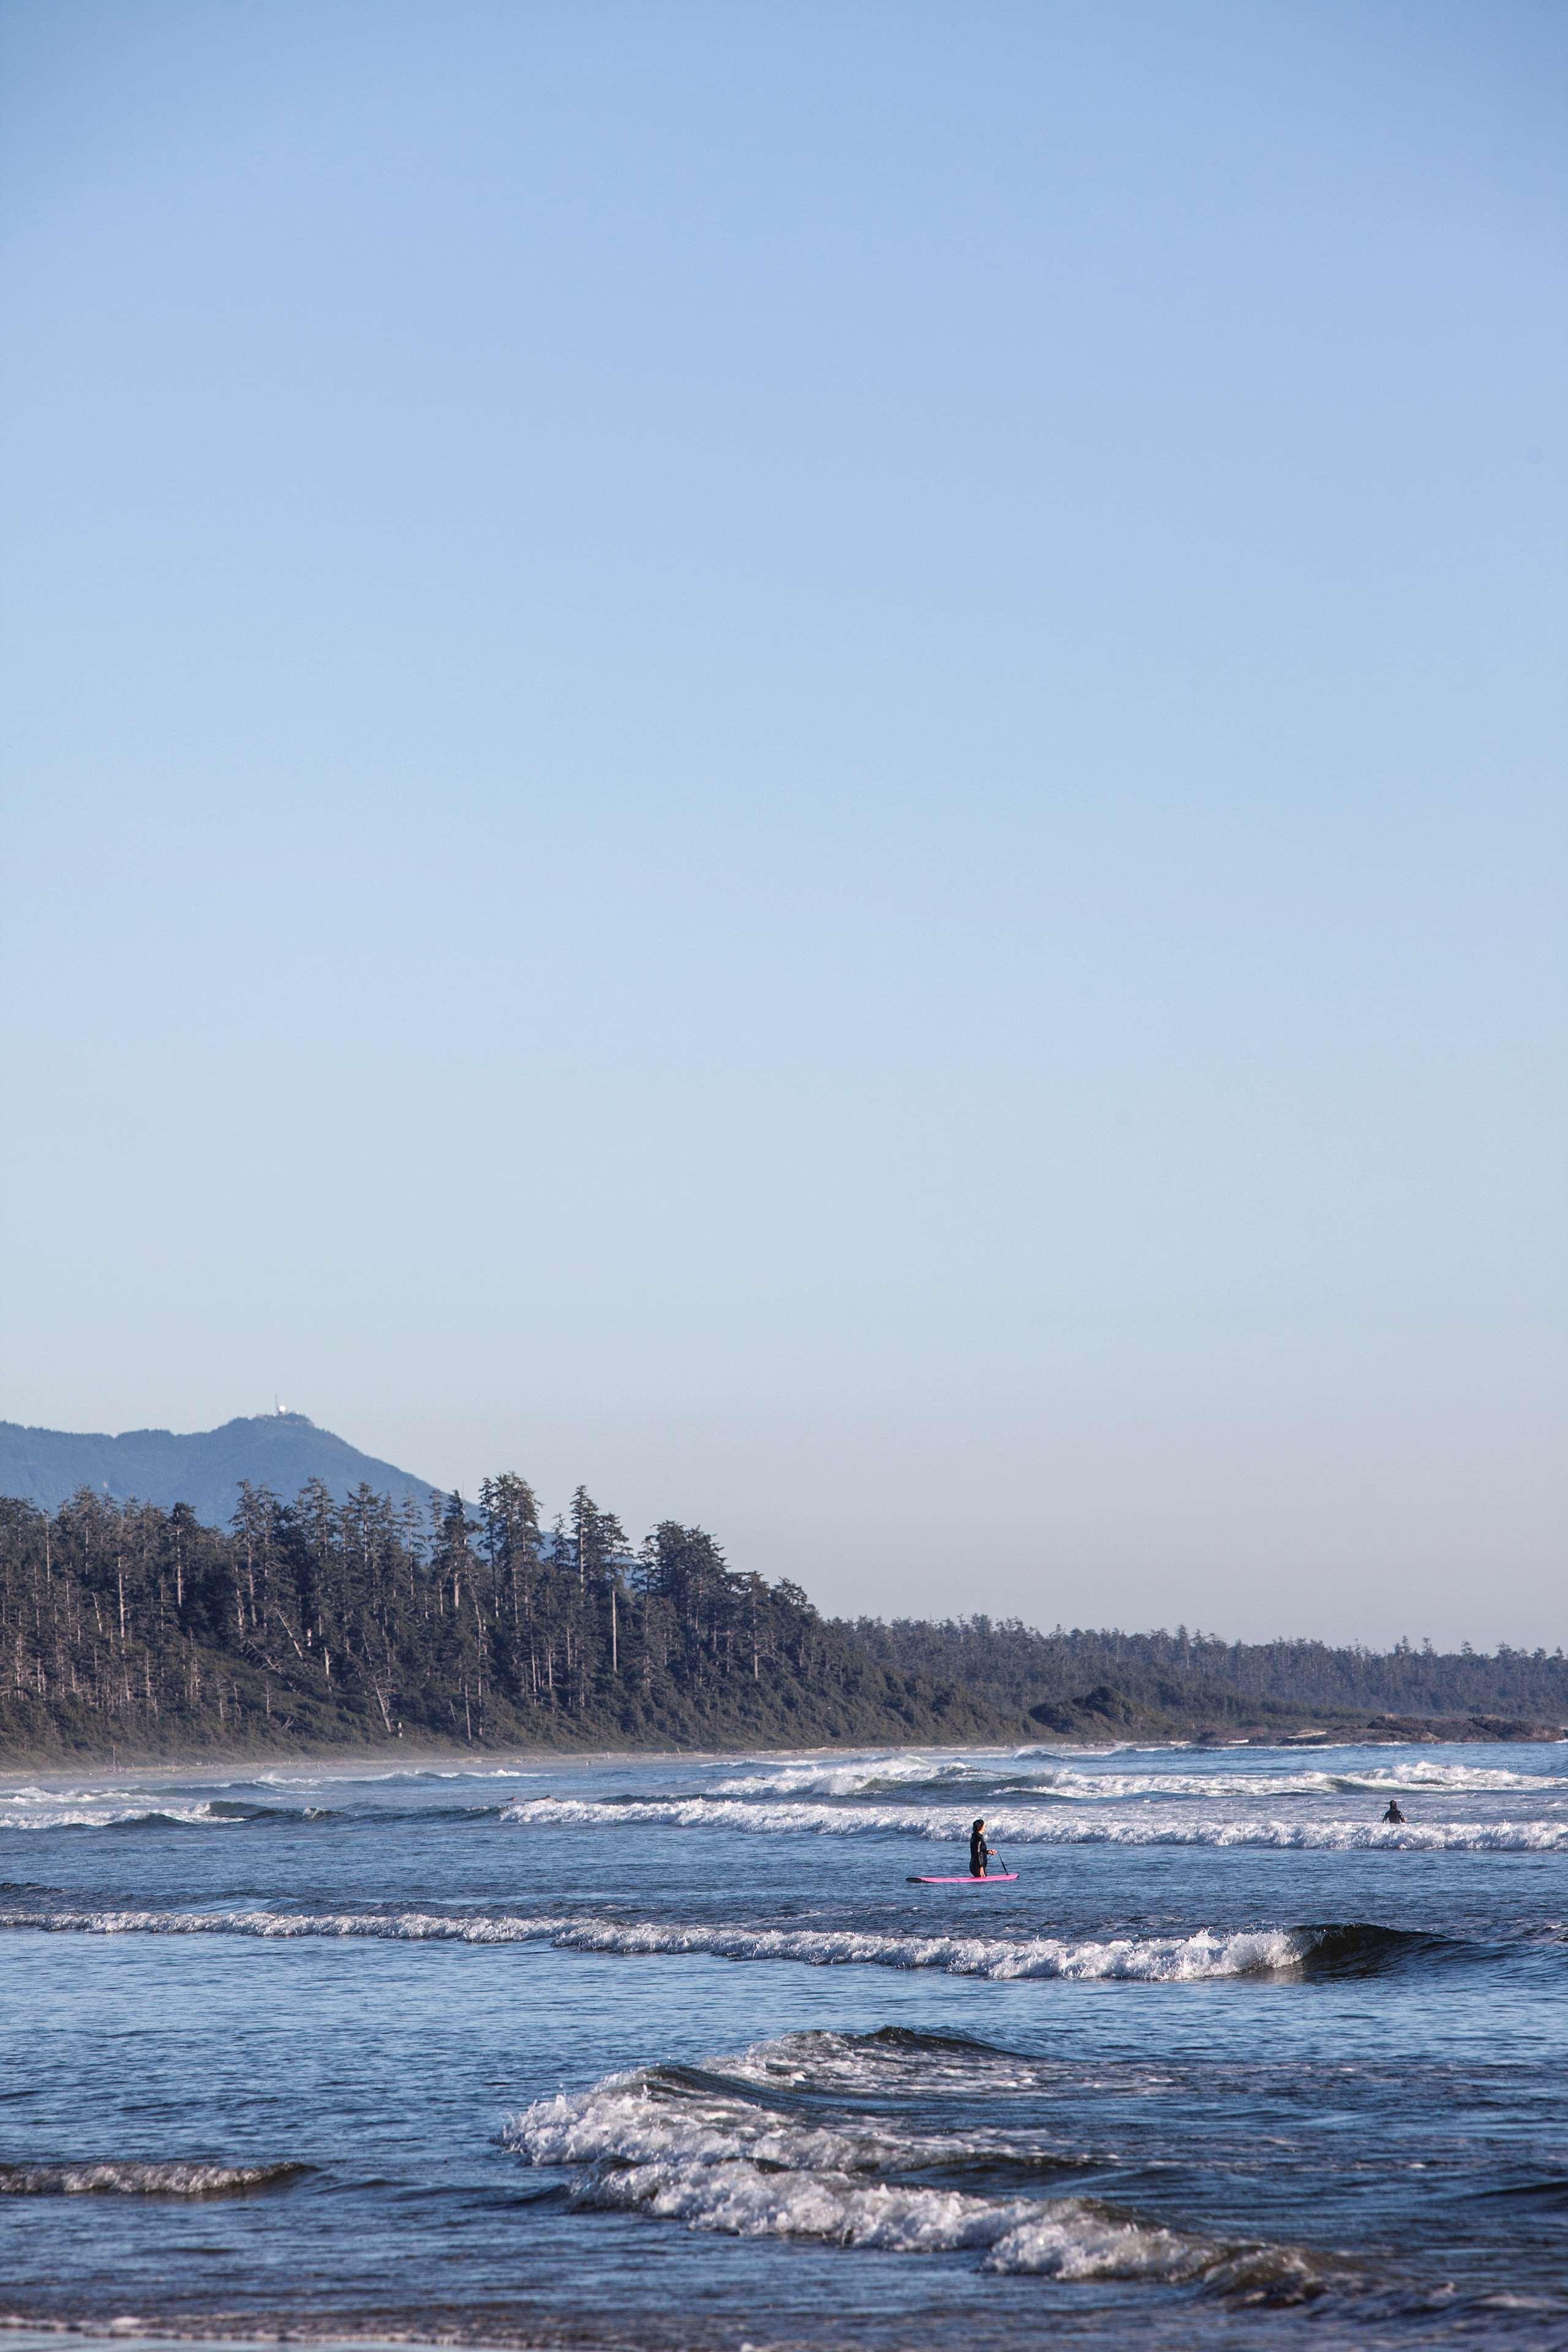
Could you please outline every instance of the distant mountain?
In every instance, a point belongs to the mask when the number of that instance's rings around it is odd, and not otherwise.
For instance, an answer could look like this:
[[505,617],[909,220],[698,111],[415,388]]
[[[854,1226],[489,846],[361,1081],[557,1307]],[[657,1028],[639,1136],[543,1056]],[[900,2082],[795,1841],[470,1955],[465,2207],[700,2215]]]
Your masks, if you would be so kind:
[[319,1478],[340,1502],[363,1482],[398,1503],[410,1497],[421,1506],[435,1490],[429,1482],[364,1454],[299,1412],[283,1412],[235,1419],[212,1431],[182,1434],[151,1428],[114,1435],[62,1432],[0,1422],[0,1495],[21,1497],[51,1513],[84,1486],[119,1500],[136,1498],[169,1509],[178,1501],[189,1504],[204,1525],[227,1527],[244,1478],[289,1500],[310,1478]]

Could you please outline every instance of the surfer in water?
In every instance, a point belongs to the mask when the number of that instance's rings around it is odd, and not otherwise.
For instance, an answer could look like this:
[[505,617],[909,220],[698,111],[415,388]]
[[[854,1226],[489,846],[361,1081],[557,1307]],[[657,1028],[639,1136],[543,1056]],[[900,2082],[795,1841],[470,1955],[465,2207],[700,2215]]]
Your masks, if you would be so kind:
[[1384,1814],[1382,1818],[1384,1822],[1397,1825],[1405,1823],[1405,1818],[1395,1798],[1390,1803]]
[[973,1822],[970,1842],[970,1872],[973,1877],[984,1877],[988,1874],[989,1850],[984,1834],[984,1822],[983,1818]]

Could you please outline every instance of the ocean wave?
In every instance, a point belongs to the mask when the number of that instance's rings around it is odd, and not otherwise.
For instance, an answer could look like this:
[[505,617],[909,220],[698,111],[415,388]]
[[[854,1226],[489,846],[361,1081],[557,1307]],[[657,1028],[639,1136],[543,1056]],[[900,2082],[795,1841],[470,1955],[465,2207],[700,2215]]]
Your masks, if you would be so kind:
[[68,1829],[124,1830],[165,1827],[233,1827],[240,1825],[283,1824],[292,1826],[334,1822],[367,1822],[376,1825],[494,1820],[505,1811],[500,1803],[421,1807],[403,1810],[388,1807],[266,1804],[216,1797],[195,1803],[89,1808],[81,1803],[38,1807],[27,1811],[0,1811],[0,1830],[36,1831]]
[[484,1916],[404,1912],[284,1913],[263,1910],[163,1911],[126,1909],[20,1910],[0,1909],[0,1929],[109,1936],[134,1934],[174,1936],[213,1934],[280,1940],[342,1937],[375,1940],[513,1944],[544,1939],[578,1923],[569,1920],[503,1915]]
[[148,1805],[104,1810],[88,1810],[79,1805],[39,1809],[26,1812],[0,1812],[0,1830],[36,1831],[57,1829],[113,1829],[202,1826],[233,1826],[252,1817],[252,1809],[219,1808],[205,1802],[195,1806]]
[[1232,2250],[1160,2227],[1138,2223],[1077,2199],[1042,2207],[1031,2200],[986,2198],[960,2190],[895,2183],[859,2184],[817,2170],[780,2170],[745,2159],[700,2161],[653,2159],[607,2166],[574,2187],[574,2200],[588,2207],[638,2210],[710,2232],[826,2241],[848,2248],[924,2253],[980,2250],[985,2270],[1052,2275],[1064,2280],[1150,2280],[1164,2284],[1189,2284],[1232,2258]]
[[[983,2269],[1004,2274],[1194,2284],[1251,2300],[1298,2301],[1322,2291],[1331,2274],[1300,2248],[1236,2243],[1153,2222],[1089,2199],[986,2195],[896,2176],[983,2158],[1028,2158],[1060,2168],[1063,2155],[1030,2135],[936,2136],[902,2129],[895,2115],[801,2121],[745,2087],[765,2074],[777,2045],[765,2044],[705,2070],[653,2067],[609,2076],[584,2092],[540,2100],[505,2126],[504,2142],[531,2165],[571,2171],[573,2201],[591,2208],[630,2210],[728,2235],[823,2241],[847,2248],[926,2253],[979,2252]],[[783,2045],[795,2062],[809,2036],[794,2036]]]
[[249,1780],[231,1784],[240,1786],[333,1787],[340,1790],[363,1785],[404,1784],[413,1786],[428,1781],[529,1780],[544,1777],[542,1768],[491,1767],[466,1764],[449,1767],[398,1768],[376,1771],[351,1769],[334,1772],[300,1772],[273,1768],[259,1770]]
[[258,1909],[169,1910],[24,1908],[0,1907],[0,1930],[105,1936],[241,1936],[270,1940],[337,1939],[500,1946],[549,1942],[560,1950],[619,1957],[696,1956],[741,1962],[785,1962],[818,1967],[869,1966],[1005,1981],[1049,1980],[1184,1983],[1270,1973],[1368,1975],[1441,1959],[1488,1959],[1497,1948],[1357,1921],[1225,1930],[1200,1928],[1184,1935],[1066,1938],[1046,1935],[938,1935],[795,1926],[728,1925],[501,1912],[457,1914],[377,1910],[293,1913]]
[[453,1916],[414,1912],[289,1914],[262,1911],[5,1910],[0,1913],[0,1928],[103,1935],[237,1935],[273,1939],[360,1937],[374,1940],[503,1944],[549,1940],[561,1949],[622,1956],[698,1955],[739,1961],[792,1961],[816,1966],[869,1965],[1007,1980],[1038,1979],[1184,1981],[1288,1969],[1298,1966],[1314,1936],[1273,1928],[1220,1933],[1203,1929],[1184,1937],[1070,1940],[1047,1937],[936,1936],[803,1927],[734,1927],[518,1915]]
[[1008,2050],[969,2035],[886,2025],[863,2034],[820,2028],[793,2032],[755,2045],[724,2063],[734,2077],[776,2093],[884,2100],[955,2096],[965,2101],[1056,2087],[1063,2062]]
[[898,1935],[844,1929],[734,1927],[654,1923],[584,1922],[558,1930],[552,1940],[563,1948],[633,1956],[658,1953],[709,1956],[737,1961],[794,1961],[814,1966],[868,1965],[1009,1981],[1022,1979],[1185,1981],[1289,1969],[1300,1963],[1304,1947],[1288,1931],[1269,1929],[1218,1935],[1203,1929],[1185,1937],[1068,1940],[1045,1937],[1009,1938],[966,1936]]
[[34,1786],[0,1791],[0,1829],[114,1828],[175,1825],[224,1826],[257,1819],[305,1820],[320,1810],[311,1807],[281,1808],[228,1795],[221,1789],[204,1790],[168,1785],[161,1789],[110,1788],[74,1788],[48,1790]]
[[[544,2098],[503,2128],[503,2142],[535,2164],[554,2166],[656,2161],[679,2164],[742,2161],[777,2170],[829,2170],[851,2176],[879,2176],[918,2168],[923,2172],[966,2169],[979,2163],[1063,2170],[1092,2159],[1033,2145],[1039,2136],[999,2131],[959,2134],[910,2132],[887,2116],[861,2116],[821,2121],[786,2117],[747,2093],[742,2062],[718,2062],[720,2071],[679,2066],[655,2067],[608,2078],[588,2094]],[[734,2077],[721,2071],[734,2063]]]
[[782,1796],[810,1795],[840,1798],[890,1792],[900,1788],[993,1782],[995,1775],[971,1760],[931,1758],[891,1752],[884,1756],[837,1763],[816,1761],[782,1765],[773,1769],[746,1773],[715,1781],[713,1792],[721,1796],[777,1795]]
[[81,2163],[0,2163],[0,2195],[115,2194],[199,2198],[239,2193],[303,2177],[315,2168],[296,2162],[254,2165],[229,2165],[184,2161],[99,2160]]
[[[727,1774],[699,1793],[581,1797],[522,1792],[538,1771],[436,1769],[347,1776],[268,1771],[214,1784],[15,1786],[0,1790],[0,1831],[150,1830],[333,1823],[465,1824],[499,1818],[515,1825],[717,1827],[756,1834],[906,1832],[940,1841],[963,1839],[976,1811],[986,1813],[994,1842],[1433,1847],[1568,1848],[1567,1778],[1413,1758],[1357,1771],[1332,1771],[1295,1759],[1284,1771],[1098,1770],[1052,1759],[1037,1769],[1024,1758],[958,1758],[919,1753],[790,1761]],[[1288,1800],[1393,1796],[1532,1797],[1526,1812],[1558,1816],[1554,1821],[1382,1824],[1261,1819],[1262,1810]],[[397,1794],[418,1785],[452,1801],[397,1804]],[[461,1801],[463,1782],[475,1784],[470,1803]]]
[[1500,1946],[1483,1941],[1442,1936],[1436,1932],[1390,1927],[1373,1922],[1351,1921],[1321,1924],[1295,1930],[1302,1943],[1302,1972],[1316,1978],[1334,1976],[1365,1978],[1433,1965],[1471,1964],[1498,1958]]
[[[1007,1844],[1245,1847],[1337,1851],[1568,1851],[1568,1822],[1523,1822],[1410,1823],[1262,1820],[1246,1815],[1192,1820],[1163,1815],[1083,1819],[1004,1808],[987,1811],[987,1832],[994,1849]],[[920,1805],[748,1801],[714,1796],[670,1799],[529,1799],[501,1809],[500,1820],[520,1826],[715,1828],[753,1834],[906,1835],[941,1843],[966,1841],[972,1816],[968,1810]]]
[[1303,1769],[1297,1759],[1282,1769],[1217,1773],[1198,1769],[1131,1772],[1085,1769],[1056,1760],[1037,1770],[1019,1770],[1020,1759],[937,1758],[893,1753],[844,1762],[809,1761],[742,1774],[714,1783],[717,1796],[841,1799],[896,1794],[900,1790],[965,1790],[973,1794],[1032,1794],[1066,1802],[1116,1801],[1140,1797],[1275,1797],[1298,1794],[1514,1793],[1568,1789],[1568,1777],[1416,1759],[1358,1770]]

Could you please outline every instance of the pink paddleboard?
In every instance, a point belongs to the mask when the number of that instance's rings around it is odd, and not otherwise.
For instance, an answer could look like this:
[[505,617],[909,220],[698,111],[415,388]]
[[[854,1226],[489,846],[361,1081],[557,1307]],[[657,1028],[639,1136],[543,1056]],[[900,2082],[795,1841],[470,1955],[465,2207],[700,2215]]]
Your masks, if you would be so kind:
[[911,1876],[907,1883],[932,1885],[990,1885],[1016,1882],[1018,1873],[990,1873],[980,1878],[969,1873],[960,1876]]

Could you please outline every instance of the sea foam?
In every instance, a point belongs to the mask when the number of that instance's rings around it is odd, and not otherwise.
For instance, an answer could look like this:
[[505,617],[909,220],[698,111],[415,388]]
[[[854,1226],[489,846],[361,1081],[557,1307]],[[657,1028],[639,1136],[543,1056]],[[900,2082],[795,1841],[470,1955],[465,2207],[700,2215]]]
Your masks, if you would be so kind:
[[[1003,2167],[1030,2159],[1059,2171],[1068,2158],[1029,2135],[935,2136],[902,2129],[894,2115],[848,2115],[831,2124],[804,2121],[742,2091],[735,2077],[766,2078],[775,2044],[710,2063],[730,2072],[730,2082],[680,2069],[646,2068],[607,2077],[586,2091],[538,2101],[507,2126],[503,2140],[531,2164],[572,2172],[571,2195],[582,2206],[633,2210],[700,2230],[747,2237],[796,2238],[889,2252],[978,2252],[983,2268],[1000,2273],[1204,2285],[1220,2293],[1291,2302],[1322,2290],[1328,2273],[1298,2248],[1229,2243],[1135,2216],[1083,2197],[993,2195],[897,2177],[993,2159]],[[792,2059],[808,2037],[790,2037]]]
[[1055,1759],[1031,1769],[1027,1757],[950,1759],[890,1754],[840,1763],[818,1761],[788,1764],[717,1780],[713,1791],[718,1796],[851,1799],[919,1789],[1008,1792],[1076,1803],[1142,1797],[1205,1798],[1349,1794],[1532,1792],[1568,1789],[1568,1777],[1413,1758],[1395,1765],[1339,1771],[1302,1767],[1299,1758],[1278,1769],[1218,1772],[1183,1769],[1137,1772],[1086,1769]]
[[261,1909],[195,1911],[136,1909],[24,1910],[0,1909],[0,1929],[110,1936],[133,1934],[175,1936],[211,1934],[279,1939],[336,1937],[417,1942],[433,1941],[490,1944],[523,1943],[546,1938],[575,1923],[567,1920],[504,1915],[485,1916],[405,1912],[283,1913]]
[[499,1945],[549,1940],[559,1949],[629,1957],[693,1954],[735,1961],[784,1961],[816,1966],[864,1965],[1006,1980],[1063,1979],[1183,1982],[1294,1968],[1310,1949],[1317,1932],[1268,1928],[1224,1934],[1205,1929],[1182,1937],[1068,1940],[1047,1937],[930,1936],[796,1927],[740,1927],[505,1915],[450,1916],[417,1912],[289,1914],[257,1910],[5,1910],[0,1913],[0,1928],[102,1935],[235,1935],[283,1940],[312,1937]]
[[[994,1850],[1012,1845],[1079,1845],[1251,1847],[1313,1851],[1568,1851],[1568,1821],[1405,1822],[1268,1819],[1247,1813],[1201,1817],[1162,1811],[1087,1817],[1005,1806],[986,1811],[987,1833]],[[924,1804],[748,1801],[721,1797],[610,1801],[539,1797],[507,1806],[499,1818],[518,1826],[716,1828],[752,1835],[820,1834],[844,1837],[895,1834],[950,1844],[968,1839],[971,1810]]]
[[112,2159],[75,2163],[0,2163],[0,2195],[50,2195],[110,2194],[197,2198],[236,2194],[300,2178],[314,2168],[300,2163],[229,2165],[187,2161],[141,2161]]
[[9,1803],[0,1806],[0,1830],[37,1831],[68,1828],[121,1828],[131,1826],[229,1826],[251,1817],[251,1809],[226,1806],[217,1801],[195,1804],[151,1803],[131,1804],[77,1802]]
[[1046,1937],[920,1936],[813,1928],[729,1927],[585,1922],[557,1932],[553,1941],[569,1949],[625,1954],[700,1954],[740,1961],[792,1961],[814,1966],[866,1965],[912,1970],[930,1969],[998,1981],[1037,1979],[1099,1979],[1179,1982],[1289,1969],[1299,1963],[1310,1943],[1278,1928],[1221,1935],[1203,1929],[1186,1937],[1068,1940]]

